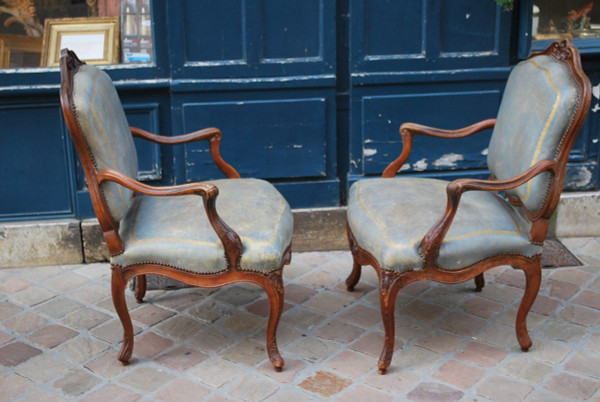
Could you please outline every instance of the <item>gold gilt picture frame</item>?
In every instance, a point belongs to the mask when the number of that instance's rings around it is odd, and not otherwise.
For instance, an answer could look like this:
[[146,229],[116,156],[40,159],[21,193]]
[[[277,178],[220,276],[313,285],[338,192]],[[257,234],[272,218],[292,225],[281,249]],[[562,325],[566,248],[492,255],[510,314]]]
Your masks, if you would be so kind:
[[119,17],[100,17],[98,18],[78,18],[46,19],[44,26],[43,44],[41,65],[50,67],[59,65],[60,52],[61,48],[68,48],[76,53],[81,60],[91,64],[108,64],[119,63]]

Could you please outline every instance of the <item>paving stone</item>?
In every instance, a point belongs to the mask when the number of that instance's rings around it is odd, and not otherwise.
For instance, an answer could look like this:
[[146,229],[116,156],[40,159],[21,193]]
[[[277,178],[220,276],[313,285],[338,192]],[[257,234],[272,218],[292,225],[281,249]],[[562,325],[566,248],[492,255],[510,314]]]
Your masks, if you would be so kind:
[[54,382],[52,385],[55,389],[59,390],[68,397],[76,397],[90,390],[99,384],[101,381],[93,375],[85,371],[77,369],[69,371],[64,377]]
[[111,316],[90,308],[85,308],[65,317],[61,320],[64,324],[76,329],[83,330],[81,329],[89,330],[109,320]]
[[528,396],[527,401],[530,402],[564,402],[565,398],[555,393],[551,393],[544,391],[535,390]]
[[575,342],[584,339],[588,334],[588,328],[573,324],[563,320],[555,319],[551,319],[547,325],[540,332],[550,339],[567,342]]
[[232,340],[227,337],[226,336],[211,329],[207,329],[190,339],[190,343],[195,346],[207,352],[211,353],[215,353],[232,344]]
[[21,279],[17,278],[9,278],[0,282],[0,295],[7,295],[15,293],[25,289],[29,287],[30,283]]
[[37,402],[41,401],[48,402],[63,402],[68,400],[55,394],[47,390],[43,389],[37,389],[29,392],[24,396],[18,399],[19,402]]
[[273,367],[269,361],[265,362],[259,367],[258,372],[263,375],[270,377],[281,383],[292,383],[296,377],[299,372],[307,367],[307,366],[303,361],[289,358],[285,358],[285,365],[283,370],[279,372],[275,371]]
[[148,392],[152,392],[174,379],[175,377],[166,371],[152,367],[140,367],[120,377],[119,382],[123,384],[146,393]]
[[167,401],[181,401],[179,402],[190,401],[188,402],[203,400],[210,392],[208,389],[200,385],[184,379],[177,379],[157,392],[156,397],[158,400]]
[[348,309],[340,315],[341,319],[362,327],[371,327],[381,321],[380,313],[378,310],[368,307],[361,305],[354,305]]
[[78,268],[73,271],[81,275],[91,279],[98,279],[109,276],[111,272],[110,264],[104,263],[93,263],[91,264],[83,264]]
[[89,279],[75,273],[71,272],[65,272],[57,276],[48,280],[44,284],[44,286],[57,291],[62,292],[82,286],[84,284],[89,282]]
[[382,402],[391,401],[395,400],[390,396],[385,394],[371,387],[363,385],[359,385],[352,388],[336,399],[336,401],[343,402],[352,402],[356,401],[367,402]]
[[[349,345],[349,348],[366,354],[375,357],[379,357],[384,342],[384,338],[383,334],[371,332]],[[398,350],[399,348],[403,346],[403,342],[400,338],[396,338],[394,344],[394,350]]]
[[584,347],[585,349],[598,353],[600,353],[600,334],[593,334],[587,342]]
[[332,315],[336,313],[341,309],[351,304],[350,300],[336,296],[328,292],[322,292],[312,297],[311,299],[304,303],[304,305],[312,309],[319,311],[323,313]]
[[486,328],[480,333],[476,337],[475,339],[486,342],[505,349],[510,350],[514,349],[518,344],[515,333],[515,329],[505,325],[493,323]]
[[430,371],[443,360],[444,356],[421,348],[408,348],[394,354],[392,362],[392,365],[398,367],[412,371],[423,373]]
[[131,319],[136,322],[145,326],[152,326],[174,315],[176,313],[150,304],[146,304],[131,312]]
[[76,331],[60,325],[52,324],[39,329],[27,337],[32,342],[47,348],[53,348],[70,339],[78,335]]
[[197,379],[205,384],[215,388],[219,388],[224,384],[230,381],[243,373],[242,369],[231,363],[216,359],[206,361],[189,370],[187,374],[193,378]]
[[408,399],[415,401],[426,401],[447,402],[460,400],[464,394],[463,392],[442,384],[430,382],[424,382],[419,385],[407,395]]
[[56,377],[60,376],[67,371],[72,368],[72,365],[62,360],[50,355],[42,355],[38,357],[30,360],[18,366],[15,372],[20,375],[37,383],[42,383]]
[[421,296],[422,299],[431,303],[435,303],[447,307],[453,307],[459,305],[473,292],[462,289],[457,288],[453,286],[441,286],[439,285],[430,289]]
[[206,323],[211,323],[227,315],[227,313],[221,308],[212,300],[208,299],[201,302],[187,310],[186,313]]
[[250,375],[243,378],[239,381],[231,386],[229,393],[234,396],[248,402],[258,402],[263,400],[274,394],[279,388],[277,385],[263,379],[254,375]]
[[576,324],[582,325],[588,327],[592,327],[597,325],[600,321],[600,311],[593,309],[576,305],[568,305],[557,315],[561,318]]
[[108,401],[121,402],[132,402],[138,400],[141,396],[141,395],[132,391],[115,384],[109,384],[90,394],[81,400],[83,402],[104,402]]
[[156,328],[157,331],[174,339],[174,340],[181,341],[194,336],[204,328],[204,324],[190,318],[182,316],[177,316],[159,324]]
[[377,371],[367,376],[365,383],[381,390],[397,395],[401,395],[413,386],[419,379],[417,376],[405,370],[392,366],[388,370],[385,375],[381,375]]
[[229,304],[233,306],[238,306],[247,304],[255,300],[261,296],[264,292],[260,287],[256,286],[251,288],[247,287],[243,287],[239,285],[232,285],[234,286],[229,286],[222,289],[213,296],[216,299],[225,303]]
[[401,293],[412,296],[416,296],[422,293],[431,287],[429,283],[425,281],[418,281],[409,284],[403,287],[400,291],[400,293]]
[[462,335],[473,336],[485,326],[486,322],[487,321],[457,312],[451,312],[444,317],[435,325],[437,327],[451,331]]
[[[111,313],[116,314],[112,297],[105,297],[110,294],[110,290],[103,291],[102,289],[103,295],[100,301],[95,302],[95,306],[96,306]],[[127,308],[130,313],[136,308],[140,307],[140,305],[135,298],[130,292],[126,292],[125,296],[125,300]]]
[[220,353],[220,356],[231,361],[249,366],[253,366],[268,358],[265,344],[259,343],[249,340],[243,340],[235,345]]
[[450,360],[440,366],[437,371],[432,374],[432,377],[453,385],[464,390],[470,388],[482,378],[485,374],[484,370],[456,361]]
[[460,307],[468,313],[484,318],[490,318],[506,306],[503,304],[499,303],[479,297],[475,297],[467,301]]
[[0,301],[0,321],[6,320],[5,319],[15,315],[21,311],[22,311],[22,308],[17,306],[12,303],[8,301]]
[[79,336],[74,339],[62,345],[55,349],[57,352],[74,362],[81,364],[89,360],[110,348],[109,346],[102,342],[96,340],[91,337]]
[[[404,341],[408,341],[414,338],[422,335],[426,327],[421,324],[416,320],[412,318],[401,316],[396,315],[394,324],[395,330],[395,334],[396,338],[400,338]],[[384,333],[383,323],[380,321],[376,327],[377,331]]]
[[340,349],[340,346],[333,342],[313,337],[301,337],[297,341],[286,348],[287,352],[300,357],[306,361],[313,363],[318,363],[331,356],[338,350]]
[[403,315],[405,314],[413,317],[419,320],[429,323],[435,320],[442,314],[447,310],[443,307],[437,305],[426,303],[416,300],[399,310],[399,314]]
[[312,271],[296,280],[299,282],[314,289],[323,289],[330,288],[340,280],[334,275],[327,272],[319,271]]
[[565,357],[570,353],[572,349],[564,344],[565,343],[544,340],[539,338],[532,338],[532,346],[527,353],[530,356],[547,362],[553,364],[557,364],[564,360]]
[[152,332],[146,332],[134,340],[134,352],[140,356],[147,358],[151,358],[156,355],[173,346],[174,342],[169,339],[160,336]]
[[14,338],[10,335],[2,331],[0,331],[0,345],[3,345],[13,340]]
[[574,284],[562,281],[551,279],[544,281],[544,284],[548,287],[550,296],[564,300],[568,300],[576,294],[580,290],[579,286]]
[[559,300],[548,297],[541,295],[537,295],[536,299],[531,308],[532,312],[545,315],[550,315],[554,313],[560,306],[562,302]]
[[[269,303],[267,299],[260,299],[245,308],[248,312],[263,317],[268,317],[269,311]],[[284,301],[283,312],[284,313],[294,307],[292,304],[285,302]]]
[[317,371],[315,375],[307,378],[299,384],[300,387],[312,393],[322,397],[330,397],[340,392],[347,387],[352,384],[351,380],[340,377],[332,373],[324,371]]
[[[283,278],[284,282],[292,280],[311,271],[311,267],[303,264],[298,264],[294,262],[287,266],[283,269]],[[296,253],[293,258],[295,259],[298,254]]]
[[562,373],[552,377],[544,386],[545,389],[568,398],[585,399],[591,398],[600,386],[600,382],[588,380],[583,378],[564,373]]
[[70,299],[63,296],[58,296],[43,304],[41,304],[35,307],[35,311],[39,313],[44,314],[48,316],[56,319],[64,316],[67,314],[80,310],[83,306],[82,304]]
[[[98,338],[108,342],[112,344],[119,344],[123,339],[123,330],[121,322],[117,319],[114,319],[104,324],[96,327],[91,330],[91,334]],[[133,325],[133,330],[134,336],[141,332],[141,328],[137,325]]]
[[591,308],[600,309],[600,293],[588,290],[586,290],[581,293],[574,299],[574,303],[580,304]]
[[31,307],[41,303],[50,299],[56,296],[56,293],[37,286],[31,286],[23,290],[22,290],[9,296],[11,301],[15,303]]
[[207,359],[209,356],[193,349],[182,347],[181,347],[170,350],[154,360],[156,363],[171,369],[182,372],[194,366]]
[[[530,311],[526,318],[526,322],[528,330],[532,331],[542,324],[548,320],[548,316],[535,313]],[[498,318],[497,316],[496,322],[504,324],[510,326],[514,328],[515,326],[516,318],[518,310],[516,308],[512,308],[501,314]]]
[[295,284],[284,285],[285,300],[288,301],[299,304],[304,302],[317,293],[318,292],[308,287]]
[[593,277],[593,275],[576,268],[575,269],[569,268],[571,269],[561,269],[553,272],[550,278],[554,280],[562,281],[580,286],[586,285]]
[[424,348],[438,353],[447,354],[456,350],[461,342],[461,338],[452,334],[438,334],[434,333],[427,336],[418,339],[414,342],[415,346],[419,346]]
[[455,354],[455,357],[461,360],[476,364],[483,367],[494,367],[507,356],[507,352],[478,342],[470,342],[459,352]]
[[22,314],[5,320],[2,322],[3,326],[12,331],[18,334],[25,334],[43,326],[46,322],[46,319],[35,313],[27,311]]
[[476,394],[499,402],[523,400],[533,389],[531,386],[497,375],[492,375],[483,380],[483,382],[476,388]]
[[89,363],[85,364],[85,367],[93,372],[98,374],[105,378],[110,379],[128,370],[128,366],[123,365],[117,358],[117,354],[118,353],[112,351],[103,354]]
[[290,326],[306,333],[308,332],[313,328],[324,322],[328,317],[324,315],[307,309],[295,307],[286,314],[282,315],[280,322],[283,325]]
[[77,287],[70,291],[69,295],[85,303],[95,303],[107,297],[107,295],[110,295],[110,289],[100,285],[96,284],[90,284],[78,287]]
[[578,373],[595,378],[600,379],[600,357],[595,356],[588,353],[579,352],[565,364],[565,368],[570,371]]
[[588,285],[590,289],[599,290],[600,290],[600,277],[598,278]]
[[363,329],[339,320],[332,320],[315,330],[314,334],[319,337],[344,343],[347,343],[358,338],[360,334],[364,332]]
[[521,297],[522,297],[523,293],[522,291],[513,287],[499,284],[495,283],[487,284],[485,286],[479,294],[479,296],[506,304],[511,303]]
[[344,350],[332,358],[327,362],[326,367],[334,370],[345,376],[352,378],[357,378],[362,376],[371,371],[376,369],[377,365],[377,359],[373,358],[373,357],[351,351]]
[[210,295],[219,289],[201,288],[190,288],[188,289],[180,289],[167,292],[152,299],[154,305],[155,304],[160,305],[169,309],[173,309],[178,311],[182,311],[205,300]]
[[238,334],[252,332],[266,325],[266,320],[263,318],[248,314],[240,313],[236,313],[226,318],[222,323],[221,327],[226,330]]
[[280,390],[280,391],[276,392],[272,397],[268,398],[269,402],[291,402],[289,401],[298,402],[307,402],[314,399],[308,396],[308,394],[302,392],[296,391],[288,391],[290,392]]
[[516,269],[510,269],[505,271],[499,275],[495,278],[495,282],[507,285],[513,287],[517,288],[524,289],[525,285],[525,277],[523,271]]
[[6,345],[0,348],[0,365],[7,367],[11,367],[16,366],[42,353],[42,351],[36,348],[22,342],[15,342]]
[[[26,379],[18,375],[12,374],[7,374],[0,377],[0,400],[4,401],[8,401],[33,388],[36,385],[31,381]],[[2,359],[2,355],[0,353],[0,359]]]
[[533,383],[540,383],[548,374],[552,372],[552,367],[535,361],[527,357],[518,355],[512,355],[511,357],[502,362],[502,363],[499,367],[503,373],[516,379]]

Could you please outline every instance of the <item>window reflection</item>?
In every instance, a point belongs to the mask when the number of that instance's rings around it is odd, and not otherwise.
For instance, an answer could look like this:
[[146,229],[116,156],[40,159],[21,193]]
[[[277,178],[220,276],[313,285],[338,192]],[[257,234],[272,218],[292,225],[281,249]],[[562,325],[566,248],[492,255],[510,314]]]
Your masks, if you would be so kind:
[[600,6],[589,0],[536,0],[533,10],[533,17],[532,32],[534,40],[560,39],[563,38],[593,38],[600,37]]

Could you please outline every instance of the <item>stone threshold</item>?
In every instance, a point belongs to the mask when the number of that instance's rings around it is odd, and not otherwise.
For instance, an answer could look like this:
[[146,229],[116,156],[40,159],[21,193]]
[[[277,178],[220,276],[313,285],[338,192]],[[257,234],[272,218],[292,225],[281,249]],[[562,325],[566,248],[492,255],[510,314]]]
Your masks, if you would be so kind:
[[[97,219],[88,219],[80,221],[75,219],[60,219],[62,220],[22,221],[0,223],[0,268],[8,268],[100,262],[108,260],[108,255]],[[348,249],[345,227],[346,207],[335,207],[333,208],[303,209],[294,210],[294,225],[293,248],[294,252],[315,251],[344,250]],[[600,237],[600,192],[563,193],[549,230],[549,237]]]

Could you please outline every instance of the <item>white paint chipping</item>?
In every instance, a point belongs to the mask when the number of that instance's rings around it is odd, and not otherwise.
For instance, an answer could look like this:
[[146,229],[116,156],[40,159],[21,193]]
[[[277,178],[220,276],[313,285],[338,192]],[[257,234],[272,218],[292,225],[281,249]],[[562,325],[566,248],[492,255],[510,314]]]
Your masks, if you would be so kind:
[[416,171],[423,171],[428,167],[428,163],[426,162],[426,158],[424,158],[420,160],[413,164],[413,169]]
[[593,177],[592,173],[588,167],[583,166],[577,169],[577,173],[571,176],[568,180],[568,185],[575,187],[585,187],[589,185]]
[[592,88],[592,93],[595,98],[600,99],[600,83]]
[[410,168],[410,164],[408,163],[404,163],[406,164],[403,164],[401,168],[400,167],[399,171],[403,171],[411,169]]
[[373,156],[374,155],[378,153],[377,149],[364,148],[363,153],[365,157]]
[[598,138],[594,138],[593,140],[592,138],[592,143],[596,144],[597,142],[598,144],[599,140]]
[[457,165],[456,161],[460,161],[464,160],[464,159],[463,155],[458,154],[454,153],[448,153],[450,154],[445,154],[443,155],[434,162],[433,165],[437,167],[456,167]]
[[481,151],[481,155],[485,155],[484,156],[488,155],[488,150],[490,149],[486,148],[485,149]]
[[304,145],[294,144],[291,146],[296,149],[300,149],[304,147],[302,146]]

